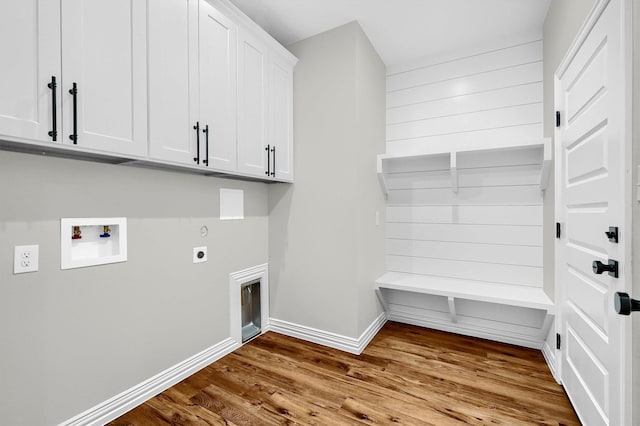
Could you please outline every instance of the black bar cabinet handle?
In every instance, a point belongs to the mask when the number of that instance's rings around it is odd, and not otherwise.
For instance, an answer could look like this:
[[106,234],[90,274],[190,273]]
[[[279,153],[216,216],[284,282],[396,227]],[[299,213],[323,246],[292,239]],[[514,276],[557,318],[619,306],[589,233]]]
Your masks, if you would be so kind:
[[265,173],[268,177],[271,173],[270,172],[270,145],[266,145],[265,149],[267,153],[267,170]]
[[52,76],[51,81],[47,86],[51,89],[52,93],[52,130],[47,133],[52,139],[53,141],[57,141],[57,102],[56,98],[57,94],[57,88],[56,77]]
[[69,135],[69,139],[73,141],[74,144],[77,144],[78,137],[77,132],[77,95],[78,91],[76,81],[72,85],[72,89],[69,90],[69,92],[73,97],[73,134]]
[[196,122],[196,125],[192,128],[197,131],[196,132],[196,157],[194,157],[194,160],[198,165],[200,161],[200,138],[199,134],[200,130],[199,122]]
[[209,150],[209,128],[208,123],[203,130],[203,133],[205,133],[205,159],[203,160],[203,164],[208,166]]
[[271,150],[271,151],[273,154],[273,171],[271,172],[271,176],[275,177],[276,163],[276,148],[274,145]]

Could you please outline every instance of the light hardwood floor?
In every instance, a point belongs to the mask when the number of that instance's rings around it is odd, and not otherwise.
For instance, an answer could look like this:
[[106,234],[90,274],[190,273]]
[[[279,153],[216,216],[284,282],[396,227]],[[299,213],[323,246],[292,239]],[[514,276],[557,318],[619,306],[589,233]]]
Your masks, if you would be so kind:
[[287,424],[342,425],[383,424],[426,425],[492,424],[513,425],[580,425],[562,388],[553,379],[540,351],[508,345],[396,323],[387,323],[361,355],[357,356],[269,332],[256,339],[112,422],[111,426],[140,425],[277,425]]

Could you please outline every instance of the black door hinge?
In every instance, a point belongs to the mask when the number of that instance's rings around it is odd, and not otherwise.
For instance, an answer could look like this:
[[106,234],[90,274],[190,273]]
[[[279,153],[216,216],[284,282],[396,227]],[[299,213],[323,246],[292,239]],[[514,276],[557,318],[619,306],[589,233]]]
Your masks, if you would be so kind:
[[561,120],[560,111],[556,111],[556,127],[560,127],[561,123]]
[[561,225],[558,221],[556,224],[556,237],[557,239],[561,238]]
[[556,349],[559,350],[560,350],[561,346],[561,336],[558,332],[556,335]]

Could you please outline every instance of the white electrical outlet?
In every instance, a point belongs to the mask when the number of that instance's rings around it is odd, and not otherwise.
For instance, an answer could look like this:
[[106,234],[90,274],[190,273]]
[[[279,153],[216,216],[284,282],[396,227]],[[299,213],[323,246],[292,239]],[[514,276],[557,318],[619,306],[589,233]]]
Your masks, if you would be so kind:
[[14,255],[14,274],[38,271],[39,257],[39,245],[26,245],[24,246],[15,246]]
[[193,263],[199,263],[206,262],[207,260],[207,247],[205,246],[203,247],[199,247],[193,248]]

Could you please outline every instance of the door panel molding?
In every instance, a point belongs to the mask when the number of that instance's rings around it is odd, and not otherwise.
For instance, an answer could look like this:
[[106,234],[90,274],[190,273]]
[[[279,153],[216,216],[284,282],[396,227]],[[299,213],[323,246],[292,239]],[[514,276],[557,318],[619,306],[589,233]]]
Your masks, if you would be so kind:
[[[568,229],[556,243],[556,301],[558,305],[558,319],[555,330],[562,335],[563,348],[556,353],[558,375],[583,422],[587,424],[630,425],[632,420],[631,350],[632,346],[631,319],[614,314],[613,295],[616,291],[629,292],[631,288],[632,207],[631,78],[631,0],[599,0],[594,6],[555,74],[555,106],[565,119],[555,133],[556,160],[556,220]],[[619,279],[591,273],[589,262],[603,256],[620,261]],[[608,226],[620,226],[622,237],[618,244],[609,242],[604,233]],[[571,353],[571,342],[581,342],[581,351]],[[580,249],[585,244],[589,247],[587,251]]]

